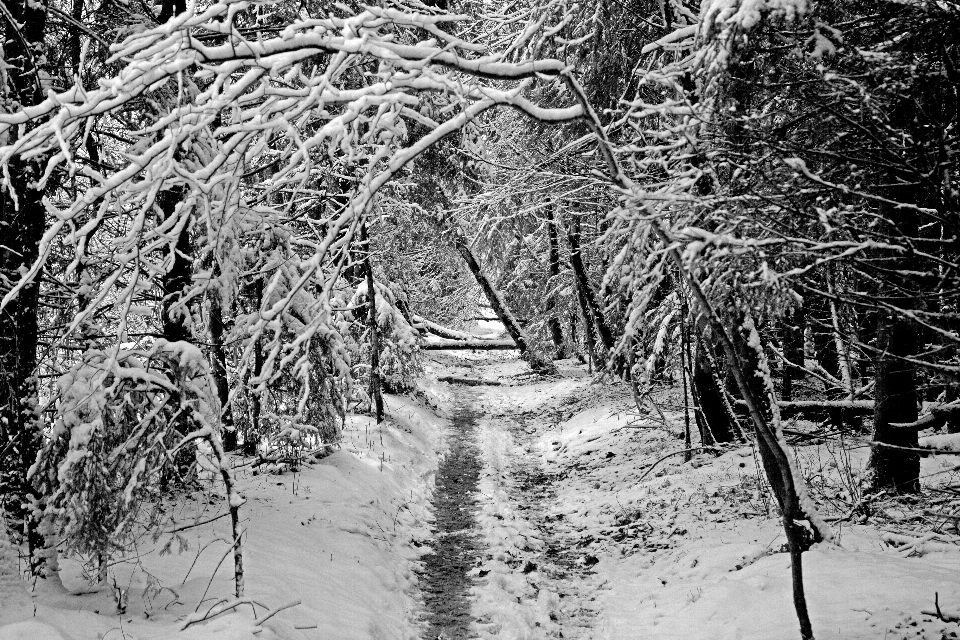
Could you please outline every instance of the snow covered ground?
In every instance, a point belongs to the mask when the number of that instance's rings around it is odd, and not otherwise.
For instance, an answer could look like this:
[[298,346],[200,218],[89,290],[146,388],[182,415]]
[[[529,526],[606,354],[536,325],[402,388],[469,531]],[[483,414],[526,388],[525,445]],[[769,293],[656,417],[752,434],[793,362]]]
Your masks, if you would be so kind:
[[[487,464],[481,486],[482,524],[489,551],[477,571],[477,634],[481,638],[724,639],[798,638],[799,634],[791,597],[789,561],[780,524],[751,446],[736,447],[720,456],[701,454],[684,463],[682,451],[682,398],[674,390],[654,394],[659,411],[647,406],[639,412],[624,385],[596,383],[574,362],[561,363],[562,379],[532,380],[518,361],[488,355],[484,366],[457,372],[502,382],[474,391],[477,406],[487,414],[481,435]],[[951,638],[960,636],[960,626],[920,613],[934,608],[935,592],[945,613],[960,611],[960,547],[936,542],[958,540],[948,532],[920,546],[897,548],[889,531],[911,534],[910,508],[891,501],[879,503],[867,525],[839,520],[858,491],[869,448],[861,446],[846,454],[825,443],[797,448],[798,461],[827,516],[833,516],[841,545],[820,544],[805,554],[805,585],[817,638]],[[538,464],[547,483],[539,494],[517,490],[516,473]],[[545,548],[562,540],[574,561],[544,572]],[[950,461],[928,459],[923,463],[928,485],[949,477]]]
[[[778,639],[799,637],[791,600],[789,564],[781,528],[750,446],[732,448],[721,455],[669,455],[682,450],[683,398],[674,390],[655,392],[656,405],[638,410],[624,385],[596,382],[574,361],[560,362],[560,378],[534,378],[512,353],[478,354],[432,353],[418,399],[389,397],[389,421],[380,429],[366,417],[352,417],[338,451],[293,473],[255,475],[239,471],[246,531],[245,555],[249,599],[258,602],[181,630],[196,609],[202,613],[230,596],[229,559],[207,586],[226,550],[226,519],[183,532],[187,550],[159,557],[166,535],[153,544],[146,538],[137,558],[111,567],[109,585],[92,589],[75,561],[63,561],[64,591],[45,585],[30,595],[16,579],[14,550],[0,548],[0,639],[157,640],[174,638],[399,639],[423,638],[422,610],[416,582],[418,559],[430,549],[430,502],[434,474],[444,450],[445,412],[463,390],[435,380],[443,376],[482,378],[500,384],[470,387],[469,399],[478,415],[477,440],[483,459],[476,517],[483,549],[471,574],[475,636],[484,639],[588,638],[618,640]],[[858,498],[868,448],[854,448],[849,455],[826,442],[797,448],[798,463],[840,536],[840,546],[820,544],[804,554],[805,584],[816,638],[960,638],[960,627],[920,612],[933,609],[935,592],[945,614],[960,612],[960,553],[955,529],[905,545],[931,527],[915,515],[936,508],[936,499],[920,504],[891,500],[875,502],[869,520],[847,514]],[[224,511],[221,498],[200,493],[175,505],[181,522]],[[948,459],[925,459],[928,487],[952,478],[956,471]],[[267,610],[300,601],[259,625]]]
[[[162,536],[156,544],[145,538],[138,559],[111,566],[108,585],[91,587],[75,561],[62,561],[64,586],[62,592],[43,584],[32,596],[9,578],[0,592],[0,640],[60,639],[73,640],[123,640],[271,638],[314,640],[318,638],[406,640],[420,637],[415,615],[418,597],[413,570],[424,540],[429,536],[429,499],[445,421],[434,408],[448,403],[443,390],[427,387],[421,400],[388,397],[389,421],[380,429],[367,416],[351,417],[338,451],[295,472],[253,474],[247,469],[238,470],[240,492],[248,499],[242,510],[246,529],[244,553],[248,597],[256,603],[181,630],[191,613],[207,611],[218,602],[231,599],[231,559],[225,560],[208,590],[210,579],[229,546],[228,518],[181,533],[187,547],[180,555],[175,541],[172,553],[160,557],[160,549],[170,536]],[[178,520],[185,523],[225,511],[222,498],[201,492],[177,504]],[[300,600],[300,604],[280,612],[257,628],[255,617],[263,618],[266,611]],[[123,614],[118,609],[116,597],[123,597]]]

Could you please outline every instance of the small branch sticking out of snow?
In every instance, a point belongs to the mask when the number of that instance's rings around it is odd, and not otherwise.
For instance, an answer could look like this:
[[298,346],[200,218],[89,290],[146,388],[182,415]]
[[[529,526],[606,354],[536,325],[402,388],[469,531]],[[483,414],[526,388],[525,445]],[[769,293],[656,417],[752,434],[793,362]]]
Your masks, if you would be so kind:
[[700,450],[709,451],[716,451],[721,450],[717,447],[713,446],[698,446],[679,450],[665,455],[660,458],[651,464],[644,473],[640,476],[636,482],[638,483],[643,480],[646,476],[650,474],[659,463],[673,456]]
[[931,615],[936,617],[943,622],[949,623],[954,622],[960,622],[960,614],[954,613],[943,613],[939,605],[939,596],[938,592],[935,592],[935,611],[925,610],[921,610],[921,613],[925,615]]
[[260,626],[278,613],[284,610],[301,604],[302,600],[298,599],[270,610],[263,615],[262,617],[255,620],[255,626]]

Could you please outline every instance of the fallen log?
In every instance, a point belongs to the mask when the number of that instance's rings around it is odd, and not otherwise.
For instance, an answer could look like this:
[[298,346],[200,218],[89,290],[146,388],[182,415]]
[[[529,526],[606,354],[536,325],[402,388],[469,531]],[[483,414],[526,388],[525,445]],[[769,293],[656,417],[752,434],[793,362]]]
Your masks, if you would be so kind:
[[[802,401],[778,401],[776,405],[786,414],[797,414],[821,411],[842,410],[854,415],[868,415],[873,413],[875,404],[873,400],[857,400],[853,401],[847,400],[836,401],[822,400],[806,400]],[[738,407],[745,407],[745,403],[741,400],[734,401]]]
[[422,331],[425,331],[442,338],[461,341],[478,340],[489,340],[492,338],[484,338],[466,332],[445,327],[429,320],[418,315],[414,315],[413,318],[415,327]]
[[422,342],[420,346],[422,350],[510,350],[518,348],[514,342],[509,340],[486,340],[473,339],[469,340],[434,340]]
[[443,376],[438,378],[438,381],[453,384],[457,384],[471,386],[498,386],[502,385],[499,381],[493,380],[455,376]]
[[778,401],[778,406],[782,409],[790,409],[795,411],[814,410],[842,409],[857,414],[869,414],[873,412],[875,404],[873,400],[857,400],[851,401],[847,400],[841,401],[811,400],[813,401]]

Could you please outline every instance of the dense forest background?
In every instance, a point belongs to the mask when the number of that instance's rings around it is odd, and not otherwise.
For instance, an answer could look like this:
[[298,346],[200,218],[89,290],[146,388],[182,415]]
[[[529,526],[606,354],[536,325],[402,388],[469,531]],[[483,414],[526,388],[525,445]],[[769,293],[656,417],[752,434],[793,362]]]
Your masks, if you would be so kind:
[[[0,69],[0,502],[9,536],[24,547],[33,575],[56,577],[56,553],[84,553],[103,565],[135,536],[147,505],[195,474],[197,449],[208,456],[231,494],[229,451],[276,459],[322,450],[336,442],[346,413],[358,407],[383,414],[381,393],[412,390],[427,333],[467,343],[462,324],[493,313],[534,371],[550,375],[554,359],[574,356],[631,385],[639,404],[658,383],[682,384],[691,391],[688,449],[755,439],[789,542],[801,633],[812,638],[803,592],[801,554],[811,543],[834,536],[810,499],[783,436],[782,419],[799,414],[822,423],[824,432],[871,434],[870,490],[850,503],[851,514],[870,511],[871,496],[918,493],[921,455],[960,451],[960,165],[960,5],[951,1],[675,0],[386,2],[235,1],[3,0]],[[237,594],[244,593],[239,497],[230,499]],[[946,434],[918,438],[929,427]]]

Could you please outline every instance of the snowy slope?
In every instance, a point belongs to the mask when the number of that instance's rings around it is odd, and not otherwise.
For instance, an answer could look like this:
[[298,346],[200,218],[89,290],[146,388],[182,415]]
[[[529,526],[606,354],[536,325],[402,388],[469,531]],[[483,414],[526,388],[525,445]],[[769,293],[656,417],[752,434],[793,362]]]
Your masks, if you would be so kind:
[[[586,637],[620,640],[682,639],[689,640],[799,638],[791,597],[789,565],[781,524],[757,470],[756,454],[749,445],[716,457],[700,454],[685,464],[682,455],[663,457],[682,450],[682,397],[666,394],[657,400],[668,424],[649,406],[639,413],[626,389],[619,385],[591,384],[589,380],[567,378],[556,383],[490,391],[490,406],[529,415],[528,424],[538,424],[538,453],[546,469],[561,477],[558,493],[550,508],[555,520],[579,536],[585,557],[595,557],[595,593],[598,615]],[[884,526],[839,523],[841,546],[820,544],[804,555],[805,585],[817,638],[951,638],[960,635],[960,627],[920,613],[933,608],[935,591],[945,611],[960,611],[960,546],[931,544],[932,552],[908,555],[884,543]],[[802,447],[799,454],[802,467],[809,475],[813,458],[821,458],[822,447]],[[843,490],[836,476],[820,489]],[[836,465],[817,468],[817,472],[838,474]],[[928,461],[924,469],[936,474],[937,462]]]
[[[202,612],[231,597],[231,561],[224,561],[206,596],[202,596],[227,547],[228,519],[183,532],[188,549],[159,557],[159,545],[141,545],[139,560],[110,567],[110,585],[90,588],[76,561],[63,560],[64,592],[44,587],[32,596],[2,593],[0,639],[64,638],[68,640],[241,638],[305,640],[322,638],[403,640],[419,637],[414,569],[420,543],[429,535],[429,501],[444,421],[430,405],[405,398],[388,397],[389,418],[381,430],[367,416],[351,416],[338,451],[295,472],[252,474],[248,468],[238,470],[239,488],[248,501],[242,511],[246,529],[244,553],[248,598],[264,606],[249,605],[181,631],[186,618],[197,608]],[[223,512],[223,500],[214,495],[200,493],[173,506],[180,522]],[[300,600],[300,604],[278,613],[257,630],[253,615]],[[424,398],[435,406],[444,402],[443,392],[426,386]],[[115,598],[121,591],[126,611],[120,615]]]

